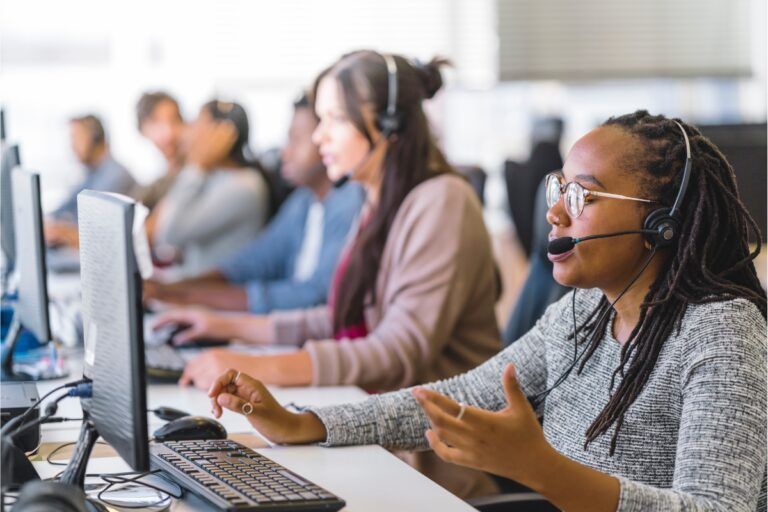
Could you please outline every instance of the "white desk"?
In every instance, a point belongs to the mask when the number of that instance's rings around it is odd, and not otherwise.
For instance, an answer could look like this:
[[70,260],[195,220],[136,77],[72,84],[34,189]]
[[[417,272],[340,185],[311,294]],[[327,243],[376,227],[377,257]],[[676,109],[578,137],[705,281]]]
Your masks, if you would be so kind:
[[[439,486],[379,446],[365,446],[326,448],[315,446],[276,446],[256,450],[261,453],[334,493],[346,501],[345,511],[422,511],[427,510],[452,511],[471,511],[475,509]],[[367,394],[359,388],[347,386],[319,388],[270,388],[281,403],[293,402],[304,405],[321,405],[366,399]],[[162,405],[174,407],[196,414],[210,415],[210,402],[204,392],[191,388],[181,388],[173,384],[148,386],[148,404],[150,408]],[[76,441],[80,426],[78,422],[43,425],[43,443]],[[118,457],[97,458],[93,457],[88,466],[88,473],[127,471],[131,469]],[[254,432],[252,428],[242,416],[226,411],[221,420],[230,433]],[[187,492],[185,498],[171,505],[174,511],[197,511],[210,510],[209,505]],[[58,416],[79,417],[81,412],[78,400],[68,399],[61,402]],[[34,462],[35,467],[42,478],[50,477],[61,471],[62,466],[53,466],[45,462]],[[76,360],[70,363],[71,374],[67,381],[81,376],[80,366]],[[56,385],[56,381],[38,383],[41,396]],[[150,433],[163,422],[148,413]]]

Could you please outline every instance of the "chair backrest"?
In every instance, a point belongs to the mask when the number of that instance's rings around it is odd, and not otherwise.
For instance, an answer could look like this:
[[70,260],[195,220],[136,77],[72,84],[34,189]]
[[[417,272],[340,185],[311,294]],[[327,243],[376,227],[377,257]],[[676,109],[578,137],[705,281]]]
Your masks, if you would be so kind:
[[544,184],[543,179],[533,196],[534,200],[532,238],[532,251],[530,257],[529,273],[502,335],[502,343],[505,348],[531,329],[549,305],[561,298],[569,289],[558,284],[552,276],[553,265],[547,258],[548,235],[550,227],[546,220],[546,202]]
[[481,204],[485,205],[484,192],[487,175],[481,167],[473,165],[460,165],[454,167],[457,171],[466,177],[475,191],[480,200]]
[[[698,127],[704,136],[708,137],[722,152],[733,167],[741,199],[757,223],[765,244],[767,221],[767,215],[765,194],[768,163],[766,158],[767,150],[767,132],[766,123],[751,124],[719,125],[702,125]],[[753,238],[750,242],[757,242]]]

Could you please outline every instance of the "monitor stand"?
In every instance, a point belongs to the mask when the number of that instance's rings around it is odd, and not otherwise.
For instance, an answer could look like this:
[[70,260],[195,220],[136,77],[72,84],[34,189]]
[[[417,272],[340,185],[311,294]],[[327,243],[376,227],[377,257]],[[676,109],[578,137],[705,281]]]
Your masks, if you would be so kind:
[[[83,422],[81,428],[80,434],[70,461],[59,480],[60,483],[82,489],[84,488],[87,465],[94,446],[99,437],[99,433],[96,427],[90,418],[88,413],[84,409],[83,414]],[[107,512],[107,508],[96,500],[86,499],[86,509],[90,512]]]
[[0,365],[0,381],[32,381],[56,379],[66,377],[70,372],[55,368],[49,368],[32,374],[14,369],[13,355],[22,333],[23,327],[16,314],[14,316],[4,343],[4,351]]

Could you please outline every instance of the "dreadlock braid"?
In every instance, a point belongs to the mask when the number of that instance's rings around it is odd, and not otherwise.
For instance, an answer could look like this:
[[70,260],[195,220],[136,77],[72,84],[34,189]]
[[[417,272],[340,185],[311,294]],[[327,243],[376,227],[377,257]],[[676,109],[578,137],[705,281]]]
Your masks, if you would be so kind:
[[[585,446],[615,425],[609,453],[613,455],[626,412],[645,386],[667,338],[679,328],[688,305],[743,298],[752,302],[766,317],[766,295],[759,282],[753,262],[759,252],[762,241],[758,227],[739,198],[733,169],[719,150],[695,128],[678,120],[689,136],[693,161],[690,182],[681,207],[683,214],[677,243],[668,249],[670,253],[659,275],[650,287],[641,306],[639,321],[622,347],[620,361],[612,376],[608,403],[587,430]],[[649,197],[656,197],[662,205],[671,205],[680,186],[685,158],[685,145],[677,124],[663,116],[652,116],[645,110],[609,119],[603,125],[619,127],[635,136],[646,149],[635,172],[641,172],[641,185]],[[589,317],[603,319],[597,324],[585,325],[589,343],[578,370],[580,374],[600,343],[609,321],[609,302],[603,297]],[[751,230],[758,240],[757,248],[750,253],[748,242]]]

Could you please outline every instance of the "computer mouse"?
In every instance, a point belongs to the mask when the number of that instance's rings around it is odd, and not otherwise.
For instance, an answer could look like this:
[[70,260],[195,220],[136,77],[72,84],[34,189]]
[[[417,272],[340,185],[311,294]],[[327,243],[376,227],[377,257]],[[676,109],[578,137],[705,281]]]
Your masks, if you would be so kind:
[[224,346],[228,344],[227,340],[208,338],[196,339],[186,343],[178,343],[174,342],[174,337],[178,334],[190,328],[192,324],[180,323],[173,323],[162,327],[155,332],[156,339],[165,339],[165,343],[176,348],[182,349],[187,348],[191,349],[196,348],[203,348]]
[[152,410],[151,410],[157,417],[165,421],[170,421],[178,419],[183,417],[190,416],[189,413],[181,410],[166,406],[161,406],[157,408]]
[[223,425],[214,419],[201,416],[188,416],[171,421],[157,429],[153,434],[156,441],[163,442],[167,441],[192,440],[226,439],[227,433]]

